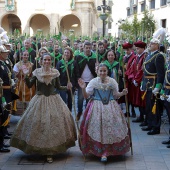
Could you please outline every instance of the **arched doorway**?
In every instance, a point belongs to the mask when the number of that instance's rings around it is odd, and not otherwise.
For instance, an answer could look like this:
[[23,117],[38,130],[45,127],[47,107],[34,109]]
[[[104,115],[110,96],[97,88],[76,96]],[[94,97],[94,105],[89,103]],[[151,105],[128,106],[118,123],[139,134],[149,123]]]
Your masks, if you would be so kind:
[[5,30],[9,33],[7,34],[13,34],[15,29],[19,30],[20,34],[21,32],[21,22],[18,16],[17,16],[13,14],[8,14],[6,15],[2,18],[1,26],[5,29],[3,30]]
[[30,24],[29,22],[30,28],[30,35],[35,35],[37,32],[37,30],[41,30],[43,35],[48,35],[50,32],[50,23],[48,18],[44,15],[41,14],[38,14],[34,15],[30,20]]
[[74,31],[75,36],[80,36],[81,34],[81,23],[78,17],[74,15],[70,14],[71,15],[67,15],[62,18],[60,22],[60,31],[64,33],[66,35],[68,35],[70,31]]

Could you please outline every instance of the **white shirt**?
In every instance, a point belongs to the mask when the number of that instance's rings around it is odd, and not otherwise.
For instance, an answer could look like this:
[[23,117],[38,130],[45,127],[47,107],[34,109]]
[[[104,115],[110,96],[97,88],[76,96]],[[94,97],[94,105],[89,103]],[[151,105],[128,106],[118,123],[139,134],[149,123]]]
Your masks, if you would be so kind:
[[81,76],[81,78],[82,78],[84,82],[88,82],[94,78],[94,77],[91,72],[87,64],[86,65]]

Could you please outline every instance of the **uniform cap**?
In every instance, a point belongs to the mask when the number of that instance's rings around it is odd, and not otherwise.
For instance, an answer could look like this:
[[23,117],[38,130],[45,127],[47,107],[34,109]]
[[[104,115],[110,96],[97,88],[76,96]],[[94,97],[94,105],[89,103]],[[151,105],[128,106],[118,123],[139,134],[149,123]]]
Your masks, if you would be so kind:
[[122,44],[123,49],[126,49],[134,47],[133,46],[133,44],[128,43],[130,42],[125,42],[127,43]]
[[160,44],[160,43],[159,39],[155,38],[154,38],[152,39],[151,39],[150,43]]
[[141,48],[145,48],[146,47],[146,43],[139,40],[140,41],[138,41],[133,44],[137,47]]
[[9,52],[9,49],[8,51],[4,45],[1,45],[0,48],[0,53],[5,53]]

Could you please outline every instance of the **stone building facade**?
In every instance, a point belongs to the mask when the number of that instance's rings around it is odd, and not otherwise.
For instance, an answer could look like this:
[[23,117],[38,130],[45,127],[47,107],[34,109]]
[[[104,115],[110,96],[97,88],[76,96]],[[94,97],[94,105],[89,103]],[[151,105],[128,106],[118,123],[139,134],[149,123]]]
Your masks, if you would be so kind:
[[170,0],[127,0],[123,2],[125,3],[120,3],[120,0],[114,0],[113,13],[113,19],[114,21],[112,26],[113,30],[113,35],[115,35],[117,37],[119,33],[119,27],[120,23],[126,19],[131,22],[133,22],[132,21],[134,17],[133,13],[137,13],[138,20],[141,20],[143,17],[143,11],[147,8],[153,15],[156,22],[156,29],[162,27],[166,28],[167,32],[170,32],[170,15],[168,15],[170,10]]
[[67,35],[70,31],[74,31],[75,36],[81,36],[85,35],[92,36],[94,32],[96,32],[101,25],[101,22],[98,16],[96,8],[98,5],[102,3],[102,0],[0,0],[0,24],[7,32],[12,34],[15,29],[18,29],[23,34],[35,35],[37,31],[42,31],[44,35],[51,34],[56,34],[60,31]]

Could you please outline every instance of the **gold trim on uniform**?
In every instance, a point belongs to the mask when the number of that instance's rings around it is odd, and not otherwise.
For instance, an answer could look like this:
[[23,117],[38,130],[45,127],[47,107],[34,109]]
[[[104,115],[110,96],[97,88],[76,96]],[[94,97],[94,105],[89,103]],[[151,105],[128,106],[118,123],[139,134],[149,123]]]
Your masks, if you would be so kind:
[[154,56],[147,61],[143,63],[144,69],[147,74],[156,76],[157,73],[151,73],[148,71],[146,69],[145,65],[152,61],[154,59],[160,54],[158,53],[154,55],[152,55]]
[[167,74],[168,72],[169,74],[170,70],[167,70],[165,74],[165,77],[166,83],[170,85],[170,83],[167,78]]

